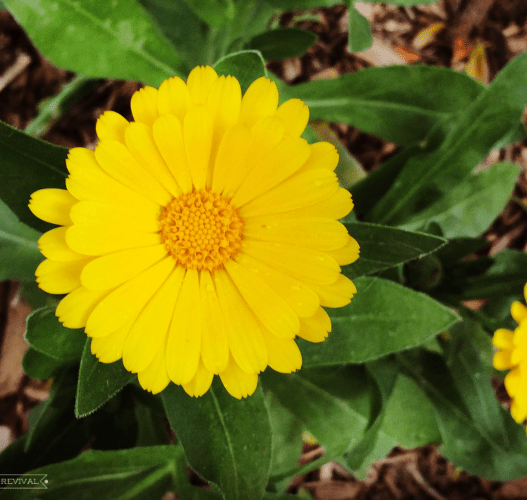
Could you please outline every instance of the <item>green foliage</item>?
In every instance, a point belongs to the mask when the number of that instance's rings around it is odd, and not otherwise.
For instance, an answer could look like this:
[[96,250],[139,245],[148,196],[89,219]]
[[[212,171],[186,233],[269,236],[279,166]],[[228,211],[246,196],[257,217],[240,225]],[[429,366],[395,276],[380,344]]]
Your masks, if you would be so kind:
[[[496,400],[489,378],[493,375],[491,333],[497,327],[511,327],[510,303],[521,296],[527,277],[527,255],[512,249],[491,256],[466,258],[485,244],[480,236],[506,206],[520,169],[504,162],[482,171],[477,166],[489,151],[525,138],[521,117],[527,103],[525,84],[527,52],[510,62],[487,87],[458,71],[420,65],[370,68],[328,80],[317,80],[290,87],[278,81],[281,102],[298,97],[309,106],[311,119],[349,124],[402,147],[395,155],[368,175],[340,144],[339,182],[352,191],[356,210],[342,222],[361,246],[360,260],[342,269],[358,288],[350,305],[328,310],[333,324],[327,340],[317,345],[298,339],[304,368],[288,376],[268,369],[260,377],[261,385],[251,397],[238,401],[228,395],[217,378],[205,396],[193,399],[173,383],[158,397],[145,392],[120,361],[104,365],[91,354],[90,341],[82,331],[64,328],[53,314],[58,298],[44,299],[39,291],[26,285],[24,294],[39,308],[28,318],[26,336],[29,346],[22,363],[26,373],[35,378],[54,378],[49,399],[32,410],[29,432],[0,453],[1,473],[41,472],[49,477],[48,490],[4,490],[4,498],[160,498],[169,490],[186,499],[293,499],[283,492],[294,475],[303,473],[334,459],[362,478],[373,461],[383,458],[394,446],[411,447],[434,443],[460,469],[495,480],[506,480],[527,475],[527,437]],[[98,78],[127,78],[155,85],[175,74],[185,77],[197,64],[213,64],[219,75],[236,75],[244,92],[253,80],[266,75],[266,61],[301,55],[316,41],[316,35],[298,28],[277,28],[278,12],[335,5],[337,0],[117,0],[110,2],[99,0],[4,0],[7,6],[45,56],[56,65],[79,73],[73,85],[54,98],[29,130],[35,133],[78,90]],[[66,151],[0,122],[0,279],[34,280],[35,268],[42,259],[36,240],[51,226],[34,217],[27,208],[31,193],[41,188],[64,188]],[[362,51],[372,43],[369,25],[350,0],[350,51]],[[298,467],[304,429],[310,432],[327,451],[322,458]],[[305,139],[337,141],[326,122],[307,127]],[[208,491],[188,484],[187,465],[213,486]],[[460,301],[480,298],[489,300],[480,311],[468,311]],[[393,0],[397,6],[428,4],[433,0]],[[167,432],[165,416],[178,440]]]
[[463,109],[453,126],[439,146],[414,156],[408,160],[404,168],[388,192],[376,206],[370,215],[372,222],[400,224],[408,220],[409,216],[428,207],[442,196],[448,193],[466,178],[487,153],[515,127],[520,119],[527,103],[527,95],[524,91],[522,82],[527,68],[527,53],[523,53],[510,62],[496,77],[490,85],[469,105]]
[[409,66],[373,67],[340,76],[334,79],[318,80],[282,89],[281,99],[296,97],[302,100],[309,106],[311,119],[317,119],[351,124],[364,131],[373,134],[400,145],[410,145],[423,140],[431,130],[439,124],[445,132],[451,128],[452,122],[456,123],[463,111],[484,90],[482,86],[466,75],[446,68],[431,67],[415,65]]
[[361,363],[372,360],[419,345],[435,335],[446,329],[459,320],[458,316],[440,303],[435,301],[428,296],[384,279],[368,277],[362,277],[354,280],[358,291],[350,304],[344,307],[329,311],[332,322],[332,331],[321,345],[298,340],[303,356],[303,367],[335,365],[346,363]]
[[46,56],[50,61],[60,67],[92,77],[106,77],[139,80],[157,87],[164,79],[183,72],[182,62],[137,0],[116,0],[109,2],[102,0],[84,0],[80,2],[68,0],[29,0],[23,3],[16,0],[6,0],[5,4],[31,38],[33,42]]
[[259,77],[266,76],[265,62],[259,52],[251,50],[247,50],[231,54],[217,61],[214,68],[219,75],[236,75],[241,87],[243,93],[245,92],[250,84]]
[[[33,280],[35,275],[35,270],[37,266],[43,259],[39,251],[37,241],[40,235],[39,232],[19,221],[17,217],[9,208],[6,204],[0,201],[0,280],[6,280],[10,279],[21,280]],[[16,266],[12,265],[16,261]]]
[[209,390],[204,396],[197,399],[191,398],[179,387],[172,384],[162,393],[168,419],[183,447],[190,466],[203,478],[219,486],[226,500],[262,499],[269,475],[271,455],[270,423],[262,392],[258,389],[251,397],[238,401],[228,394],[217,379]]
[[373,42],[373,38],[369,23],[369,21],[354,7],[355,0],[348,0],[349,18],[349,22],[348,45],[350,52],[360,52],[369,48]]
[[100,363],[92,353],[90,348],[91,342],[86,341],[80,362],[79,379],[77,389],[75,405],[75,415],[78,417],[83,417],[92,413],[109,400],[127,384],[131,382],[135,375],[124,369],[121,361],[108,364]]
[[502,212],[516,183],[521,168],[514,164],[497,164],[478,174],[466,178],[426,209],[413,216],[402,226],[409,230],[423,228],[428,224],[435,223],[441,227],[443,236],[450,239],[460,237],[476,237],[483,233]]
[[360,258],[354,263],[344,268],[343,271],[346,276],[353,278],[374,273],[423,256],[440,248],[447,240],[428,234],[405,231],[390,227],[364,223],[345,223],[349,233],[355,238],[360,246]]
[[260,51],[266,60],[278,60],[297,56],[301,55],[317,40],[317,36],[313,32],[296,28],[279,28],[265,32],[254,37],[247,43],[247,48]]
[[[36,218],[28,209],[29,198],[32,193],[43,188],[65,188],[64,181],[67,174],[65,163],[67,152],[65,148],[59,147],[34,138],[0,121],[0,148],[2,159],[2,182],[0,186],[0,199],[4,202],[20,221],[40,231],[51,229],[50,225]],[[1,212],[9,227],[15,227],[13,216],[2,207]],[[27,236],[31,233],[19,226],[16,230]]]
[[31,347],[48,356],[61,361],[79,361],[83,352],[87,339],[82,329],[73,330],[62,326],[55,315],[55,307],[44,307],[34,312],[28,317],[25,338]]

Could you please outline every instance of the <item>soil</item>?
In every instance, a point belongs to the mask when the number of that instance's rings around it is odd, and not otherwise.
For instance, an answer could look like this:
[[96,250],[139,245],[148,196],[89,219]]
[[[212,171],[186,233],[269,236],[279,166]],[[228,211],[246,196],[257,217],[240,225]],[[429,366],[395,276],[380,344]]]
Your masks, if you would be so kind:
[[[373,48],[358,54],[350,54],[347,49],[348,16],[344,6],[284,14],[278,21],[283,26],[296,26],[314,31],[320,38],[302,57],[270,62],[269,69],[291,84],[319,78],[329,78],[373,65],[420,63],[451,67],[460,71],[466,70],[472,49],[480,42],[485,47],[484,58],[476,76],[484,83],[490,81],[501,68],[518,53],[527,50],[527,3],[523,0],[442,0],[435,4],[410,8],[356,2],[357,8],[369,19],[374,36]],[[442,499],[513,500],[527,499],[527,478],[506,482],[495,482],[471,476],[458,470],[443,458],[434,445],[411,450],[395,449],[384,459],[372,465],[367,479],[359,482],[338,464],[330,463],[317,470],[294,479],[288,489],[290,493],[302,493],[320,500]],[[0,119],[22,130],[34,119],[44,98],[55,95],[74,75],[51,65],[35,48],[7,11],[0,11]],[[0,283],[0,450],[27,431],[27,412],[48,395],[48,381],[31,380],[22,372],[21,359],[27,346],[23,338],[26,317],[31,309],[20,300],[18,284],[13,282]],[[100,80],[91,91],[49,127],[42,138],[65,147],[93,147],[96,141],[95,122],[103,110],[112,109],[131,119],[130,96],[140,87],[139,83]],[[485,233],[488,243],[485,251],[491,255],[508,247],[527,251],[527,140],[522,143],[492,152],[484,163],[491,164],[497,161],[514,161],[523,167],[513,196],[501,215]],[[342,124],[331,124],[334,130],[345,145],[367,170],[371,170],[396,152],[396,146]],[[305,444],[302,461],[307,461],[323,453],[317,446]],[[422,31],[435,23],[443,23],[436,33]],[[497,382],[497,394],[504,394],[503,387]]]

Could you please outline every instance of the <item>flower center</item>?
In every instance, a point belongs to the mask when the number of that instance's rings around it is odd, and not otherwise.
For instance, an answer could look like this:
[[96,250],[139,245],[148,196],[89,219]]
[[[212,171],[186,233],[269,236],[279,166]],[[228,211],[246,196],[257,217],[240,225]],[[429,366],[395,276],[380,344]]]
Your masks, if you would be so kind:
[[160,224],[160,234],[167,250],[177,261],[181,265],[187,269],[207,270],[212,271],[221,267],[241,249],[243,222],[236,209],[222,195],[205,190],[198,190],[176,197],[162,210],[159,218]]

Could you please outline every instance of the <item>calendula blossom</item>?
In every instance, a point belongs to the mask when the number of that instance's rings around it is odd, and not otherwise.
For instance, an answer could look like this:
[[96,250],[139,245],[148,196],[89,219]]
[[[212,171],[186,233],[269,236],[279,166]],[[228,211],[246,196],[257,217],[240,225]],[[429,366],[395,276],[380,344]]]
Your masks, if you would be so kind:
[[[498,329],[494,334],[492,343],[498,349],[493,358],[493,366],[499,370],[510,370],[506,376],[504,381],[507,392],[512,399],[510,409],[511,415],[517,423],[524,423],[527,419],[527,307],[519,301],[515,301],[511,307],[511,314],[513,318],[518,324],[514,331],[503,329]],[[527,301],[527,284],[524,289],[524,295]]]
[[103,364],[122,359],[125,369],[137,374],[142,387],[156,394],[173,381],[194,397],[205,394],[217,374],[228,392],[238,399],[254,393],[259,373],[267,367],[286,374],[301,368],[302,359],[294,337],[321,343],[332,327],[324,307],[340,307],[350,302],[356,288],[339,267],[358,259],[359,246],[338,220],[353,209],[350,193],[339,187],[334,171],[339,157],[334,147],[325,141],[310,145],[300,137],[307,125],[309,112],[304,102],[294,98],[279,105],[276,84],[263,77],[252,83],[243,96],[238,81],[233,76],[218,76],[211,67],[196,67],[185,82],[176,76],[163,82],[158,90],[147,86],[132,95],[133,123],[112,111],[105,112],[95,125],[99,141],[94,151],[77,147],[68,152],[66,189],[44,189],[33,193],[29,207],[37,217],[59,226],[41,236],[38,244],[45,259],[35,271],[40,288],[52,294],[66,294],[55,311],[60,321],[68,328],[84,328],[91,341],[91,350]]

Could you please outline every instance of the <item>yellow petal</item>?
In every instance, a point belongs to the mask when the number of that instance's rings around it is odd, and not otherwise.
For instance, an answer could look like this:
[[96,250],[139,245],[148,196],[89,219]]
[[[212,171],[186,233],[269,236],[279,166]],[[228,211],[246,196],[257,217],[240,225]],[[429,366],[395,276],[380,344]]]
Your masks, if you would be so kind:
[[66,243],[65,236],[68,227],[58,227],[44,233],[39,239],[38,243],[40,251],[46,258],[57,261],[73,261],[87,258],[86,256],[78,253],[69,248]]
[[298,331],[300,326],[298,317],[288,303],[268,285],[257,276],[233,260],[229,260],[225,265],[226,270],[239,292],[259,321],[275,335],[287,339],[294,338]]
[[340,274],[334,283],[327,285],[320,285],[310,284],[311,288],[317,293],[320,298],[320,304],[325,307],[337,308],[342,307],[350,303],[352,298],[357,291],[354,283],[345,276]]
[[258,381],[258,376],[256,373],[252,374],[248,374],[239,367],[231,355],[227,368],[220,374],[220,378],[225,388],[231,395],[237,399],[244,398],[253,394],[256,389]]
[[119,228],[128,228],[134,230],[146,232],[157,232],[159,229],[159,219],[160,209],[159,205],[152,204],[147,207],[134,207],[126,205],[125,206],[97,201],[81,201],[72,207],[70,213],[70,217],[74,224],[87,225],[95,225],[108,226],[113,225]]
[[185,273],[183,267],[177,266],[171,274],[142,311],[133,325],[127,338],[122,355],[125,368],[129,371],[135,373],[145,370],[153,359],[158,350],[166,344],[169,329],[177,299]]
[[280,338],[274,335],[265,328],[262,328],[262,333],[269,353],[268,360],[268,365],[274,370],[281,373],[290,373],[300,369],[302,364],[302,357],[299,349],[296,343],[293,339],[288,339]]
[[[216,157],[221,140],[227,130],[239,121],[239,117],[241,102],[241,90],[240,85],[237,79],[231,76],[220,76],[214,83],[209,94],[207,102],[207,107],[211,114],[213,125],[213,130],[211,152],[211,165],[213,165]],[[206,184],[210,187],[211,183],[211,177]]]
[[250,256],[282,272],[307,283],[323,285],[329,285],[335,282],[340,272],[340,268],[336,261],[326,253],[311,249],[279,243],[272,243],[246,239],[242,244],[242,250]]
[[337,249],[330,250],[326,250],[327,253],[335,259],[340,266],[347,265],[354,262],[359,258],[360,250],[358,242],[353,238],[349,236],[347,241],[345,245]]
[[213,68],[209,66],[198,66],[191,71],[187,79],[187,87],[190,93],[192,101],[194,105],[202,104],[206,103],[211,89],[213,85],[218,78],[217,74]]
[[66,242],[73,250],[86,255],[99,255],[137,247],[143,247],[161,244],[161,236],[157,233],[136,231],[126,227],[122,228],[111,224],[107,225],[85,224],[78,224],[69,227],[66,233]]
[[172,196],[176,197],[180,195],[181,191],[163,158],[160,153],[154,141],[152,128],[140,123],[132,123],[125,129],[125,137],[126,145],[133,156],[143,168],[144,170],[149,172]]
[[238,263],[266,283],[288,303],[299,317],[309,317],[314,315],[320,304],[318,295],[309,287],[285,273],[280,272],[243,253],[239,253],[235,259]]
[[112,333],[103,337],[93,338],[91,340],[91,350],[92,354],[96,355],[100,362],[105,363],[112,363],[120,359],[121,359],[124,345],[128,336],[132,325],[132,321],[129,321]]
[[185,117],[183,124],[183,136],[187,160],[193,184],[196,189],[205,189],[211,163],[211,153],[213,130],[213,122],[209,111],[206,106],[201,105],[191,108]]
[[164,258],[168,254],[164,245],[160,244],[152,246],[135,248],[129,249],[110,254],[94,259],[85,266],[80,276],[82,286],[90,290],[105,290],[116,287],[133,278]]
[[278,90],[275,83],[265,77],[261,77],[251,84],[243,96],[240,114],[240,122],[245,123],[250,126],[254,124],[264,117],[270,116],[276,112],[279,98],[278,94]]
[[492,344],[496,347],[500,349],[513,349],[514,345],[513,343],[514,335],[512,331],[502,328],[495,331],[494,336],[493,334]]
[[171,114],[175,116],[178,120],[183,121],[185,115],[192,104],[190,93],[185,82],[180,78],[176,76],[163,81],[159,88],[157,96],[157,102],[159,115]]
[[86,326],[86,333],[92,337],[101,337],[109,334],[121,327],[126,323],[135,319],[172,271],[175,265],[174,259],[168,257],[119,287],[102,300],[96,307],[88,319]]
[[493,365],[495,369],[500,370],[504,370],[512,368],[514,366],[511,360],[511,356],[512,352],[507,350],[500,350],[494,354],[493,359]]
[[231,202],[236,206],[241,206],[278,185],[297,171],[305,162],[309,156],[310,150],[308,143],[304,139],[298,138],[286,138],[264,156],[253,158],[254,165],[236,192]]
[[509,396],[514,397],[518,393],[518,389],[520,384],[521,376],[520,369],[517,367],[511,370],[505,377],[504,381],[505,387]]
[[51,188],[45,188],[32,193],[29,205],[29,208],[35,216],[46,222],[59,225],[66,225],[71,224],[71,220],[68,214],[73,206],[78,200],[66,190]]
[[149,126],[152,126],[153,122],[157,119],[159,115],[157,103],[157,97],[158,91],[154,87],[147,86],[135,92],[132,96],[130,104],[133,116],[135,121],[143,123]]
[[166,351],[166,347],[164,344],[156,354],[153,360],[147,368],[138,373],[138,380],[141,386],[154,394],[158,394],[166,388],[170,381],[166,367],[166,362],[165,358]]
[[[232,198],[248,174],[255,166],[255,159],[261,158],[266,155],[279,144],[283,137],[284,133],[284,128],[280,120],[273,116],[262,120],[252,127],[251,131],[251,135],[246,146],[242,146],[243,155],[239,158],[244,158],[244,163],[237,168],[228,179],[223,189],[225,197]],[[235,148],[240,146],[233,145]]]
[[309,120],[309,108],[299,99],[294,98],[286,101],[278,107],[276,115],[283,120],[285,129],[287,135],[299,137],[304,132]]
[[244,372],[255,374],[264,370],[267,365],[267,352],[261,331],[252,312],[225,271],[221,269],[214,272],[214,280],[219,302],[223,316],[231,353],[236,363]]
[[527,418],[527,405],[522,398],[516,398],[511,402],[510,412],[513,419],[518,423],[522,424]]
[[203,395],[207,392],[211,385],[213,378],[213,373],[206,368],[200,359],[196,373],[191,381],[187,383],[182,385],[183,388],[187,394],[193,397],[198,397]]
[[78,200],[93,201],[117,205],[126,210],[142,211],[149,213],[155,210],[159,210],[159,205],[120,183],[104,172],[96,161],[94,152],[83,148],[71,149],[66,162],[71,175],[66,181],[67,188]]
[[119,182],[140,194],[161,205],[165,206],[172,198],[167,190],[146,170],[136,161],[126,146],[116,141],[108,140],[99,143],[95,150],[95,156],[97,161],[104,171]]
[[229,349],[227,335],[221,310],[214,284],[210,273],[203,269],[200,273],[200,296],[202,307],[202,330],[201,357],[206,368],[214,374],[218,374],[226,368],[229,358]]
[[74,329],[85,327],[88,318],[96,306],[102,299],[108,295],[109,291],[92,291],[80,286],[74,290],[61,300],[58,305],[56,311],[56,315],[61,323],[66,327]]
[[333,194],[319,202],[293,210],[276,213],[272,213],[274,217],[290,218],[293,217],[321,217],[333,219],[340,219],[347,215],[353,208],[353,204],[351,194],[346,190],[342,188],[338,188]]
[[[317,203],[326,202],[340,190],[336,175],[331,171],[327,169],[320,169],[318,170],[311,170],[300,174],[294,175],[267,192],[249,202],[240,208],[240,214],[243,218],[287,212],[308,207]],[[317,215],[326,216],[321,213]]]
[[186,156],[185,147],[181,122],[174,115],[163,115],[153,124],[153,134],[154,140],[169,169],[183,193],[188,193],[192,191],[192,180]]
[[166,359],[168,375],[174,383],[181,385],[190,382],[196,373],[200,357],[201,335],[202,322],[198,271],[190,268],[186,272],[176,303],[168,337]]
[[339,159],[338,153],[335,147],[331,144],[327,142],[318,142],[310,145],[311,152],[309,157],[305,164],[302,167],[299,172],[305,172],[303,171],[322,169],[326,168],[332,171],[337,167]]
[[280,242],[322,250],[329,250],[342,248],[348,243],[349,235],[344,225],[335,220],[318,217],[292,218],[277,217],[272,215],[246,219],[244,226],[244,236],[263,241]]
[[96,123],[96,132],[100,141],[109,139],[118,141],[124,144],[124,131],[129,123],[123,116],[113,111],[109,110],[104,112],[98,119]]
[[[216,157],[212,174],[212,191],[220,193],[224,191],[233,181],[233,179],[239,179],[245,177],[248,168],[247,161],[251,133],[248,127],[242,124],[237,124],[228,130],[222,138]],[[231,185],[230,190],[234,189]]]
[[300,329],[298,336],[310,342],[317,343],[324,341],[331,329],[331,321],[328,315],[324,309],[321,306],[311,318],[300,318]]
[[40,263],[35,272],[37,282],[40,288],[48,293],[55,294],[61,294],[68,293],[81,286],[80,275],[83,268],[91,259],[86,259],[62,262],[47,259]]
[[527,318],[527,308],[525,305],[518,301],[514,301],[512,305],[511,306],[511,315],[515,321],[519,324],[525,319]]

